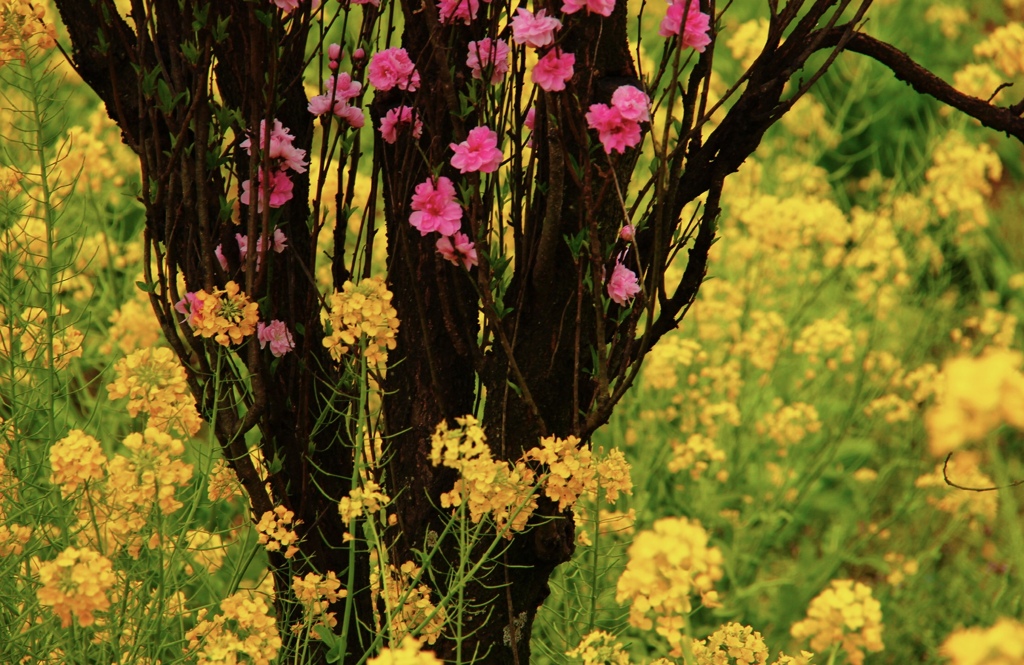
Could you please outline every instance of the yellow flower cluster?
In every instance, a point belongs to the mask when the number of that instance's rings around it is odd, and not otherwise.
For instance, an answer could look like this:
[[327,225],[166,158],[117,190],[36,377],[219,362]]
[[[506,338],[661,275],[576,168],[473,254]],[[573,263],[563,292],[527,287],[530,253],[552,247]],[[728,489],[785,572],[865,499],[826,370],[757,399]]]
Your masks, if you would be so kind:
[[186,485],[192,476],[192,466],[179,459],[185,452],[183,443],[169,434],[149,426],[141,433],[132,433],[125,437],[123,444],[132,454],[130,460],[119,455],[111,462],[108,473],[113,480],[120,474],[130,476],[130,482],[125,484],[139,505],[150,505],[155,501],[164,515],[174,513],[184,505],[176,498],[176,488]]
[[953,515],[965,513],[973,519],[978,517],[991,524],[997,515],[998,507],[998,493],[993,491],[965,491],[949,485],[950,481],[959,486],[978,489],[995,487],[993,480],[979,469],[979,455],[974,451],[955,451],[949,461],[938,464],[932,473],[920,476],[915,482],[915,487],[935,490],[925,499],[937,509]]
[[[767,663],[770,653],[761,633],[748,626],[732,622],[724,625],[704,640],[693,640],[692,648],[696,665],[763,665]],[[797,662],[797,660],[782,653],[772,665],[789,665]],[[811,655],[804,651],[803,660],[807,660]]]
[[540,439],[540,445],[527,450],[514,464],[493,459],[483,430],[474,416],[456,418],[458,429],[449,429],[446,422],[440,423],[432,436],[431,447],[431,460],[434,466],[442,465],[458,470],[461,476],[451,491],[441,495],[441,506],[447,508],[467,504],[471,519],[475,524],[485,515],[490,514],[499,532],[511,539],[512,531],[522,531],[537,506],[536,487],[537,474],[531,467],[531,463],[543,465],[548,470],[540,477],[545,495],[558,504],[559,511],[574,507],[582,494],[597,499],[600,490],[607,501],[614,503],[621,493],[632,494],[630,467],[621,451],[614,449],[595,463],[590,445],[581,446],[579,439],[573,436],[563,439],[553,436]]
[[726,41],[726,45],[734,59],[740,63],[744,70],[748,69],[756,58],[761,52],[767,40],[768,34],[768,19],[761,18],[747,21],[740,24],[732,30],[732,36]]
[[362,487],[357,487],[339,501],[338,510],[345,525],[349,526],[352,520],[361,517],[364,513],[373,514],[379,511],[382,507],[390,502],[390,498],[381,491],[380,485],[371,480],[366,480]]
[[246,294],[240,291],[239,285],[233,281],[228,281],[224,289],[214,289],[213,293],[208,293],[204,290],[200,290],[193,295],[198,302],[192,306],[193,310],[189,320],[194,329],[194,335],[206,338],[213,337],[215,341],[223,346],[240,343],[255,332],[258,321],[258,303],[252,302]]
[[284,548],[284,558],[292,558],[299,550],[297,543],[300,537],[294,530],[302,521],[294,521],[294,512],[287,509],[282,505],[278,505],[271,511],[264,512],[256,526],[256,530],[259,534],[258,541],[270,552],[280,551]]
[[29,0],[10,0],[0,5],[0,66],[15,60],[25,63],[25,51],[30,47],[48,50],[55,47],[57,38],[55,24],[47,19],[45,5],[39,1],[34,3]]
[[941,3],[930,6],[924,16],[925,21],[929,23],[938,23],[941,33],[948,39],[956,39],[960,33],[960,27],[969,21],[970,16],[966,10],[962,7]]
[[630,665],[629,655],[613,635],[602,630],[594,630],[583,638],[576,648],[566,652],[567,656],[582,661],[582,665]]
[[353,347],[360,344],[359,340],[365,336],[365,357],[370,368],[386,365],[388,351],[395,348],[399,322],[396,311],[391,305],[392,294],[387,288],[382,277],[365,278],[357,285],[350,281],[346,281],[341,292],[335,291],[327,300],[329,307],[328,320],[331,332],[322,342],[336,362]]
[[978,357],[959,357],[948,360],[943,364],[939,401],[926,413],[925,422],[928,431],[930,452],[936,456],[944,456],[969,442],[981,440],[1000,425],[1007,424],[1024,430],[1024,374],[1021,370],[1024,357],[1020,352],[995,348]]
[[292,631],[297,633],[318,626],[325,626],[331,629],[338,624],[334,612],[326,611],[330,605],[347,596],[347,591],[341,588],[341,583],[337,578],[334,572],[329,571],[326,576],[314,573],[307,573],[303,579],[294,575],[292,587],[296,599],[303,605],[304,623],[292,625]]
[[270,610],[263,597],[239,591],[220,602],[221,613],[212,619],[206,619],[207,609],[200,610],[198,625],[184,635],[189,641],[186,651],[195,655],[197,665],[210,665],[243,662],[250,662],[254,665],[268,665],[275,660],[282,645],[274,617],[270,616]]
[[919,562],[915,559],[909,559],[903,554],[896,552],[887,552],[883,558],[889,568],[886,578],[887,583],[895,587],[900,586],[908,576],[916,575],[919,569]]
[[866,651],[875,652],[885,649],[881,638],[882,624],[881,604],[872,596],[870,587],[852,580],[833,580],[830,587],[813,599],[809,606],[806,618],[790,627],[792,636],[801,641],[810,638],[810,648],[816,652],[823,652],[837,644],[844,650],[851,665],[862,665]]
[[483,430],[474,416],[467,416],[455,419],[459,427],[450,430],[445,421],[439,424],[431,438],[431,461],[434,466],[442,465],[459,471],[460,477],[451,491],[441,495],[441,505],[445,508],[456,508],[465,503],[472,521],[477,524],[485,515],[490,514],[498,531],[508,538],[512,538],[512,532],[523,530],[538,503],[534,490],[535,473],[521,460],[513,466],[507,462],[493,459]]
[[104,479],[108,460],[99,441],[81,430],[72,430],[69,434],[57,442],[51,447],[49,455],[51,467],[50,483],[60,485],[62,496],[66,498],[77,490],[81,484]]
[[[968,64],[953,74],[953,84],[956,89],[966,94],[982,99],[989,100],[996,104],[1002,97],[1004,92],[1000,88],[1003,82],[1003,77],[989,64],[984,63],[980,64]],[[943,107],[944,115],[950,114],[949,107]]]
[[552,436],[540,439],[540,447],[534,447],[524,454],[525,459],[535,461],[547,466],[548,474],[544,481],[545,496],[557,503],[560,511],[575,505],[581,494],[595,484],[596,470],[593,465],[592,454],[589,446],[581,447],[579,439],[573,436],[563,439]]
[[[797,139],[796,147],[802,153],[808,153],[807,148],[801,149],[806,143],[816,150],[836,148],[841,140],[841,135],[827,120],[825,106],[810,94],[804,94],[782,118],[782,123],[792,137]],[[764,33],[754,56],[758,55],[766,42],[768,23],[766,19],[759,19],[764,24]],[[828,188],[804,187],[806,193],[824,194],[832,189]],[[794,163],[807,168],[816,166],[802,158]],[[827,184],[827,171],[825,180]]]
[[[122,441],[130,453],[128,457],[117,453],[105,467],[105,478],[78,497],[76,507],[79,529],[78,538],[108,554],[117,548],[124,547],[130,556],[137,557],[144,542],[144,536],[154,505],[166,516],[181,508],[182,504],[176,497],[177,489],[189,483],[193,467],[179,459],[185,450],[181,441],[154,428],[147,428],[142,434],[136,433],[130,434]],[[159,532],[153,532],[148,543],[150,548],[156,547],[160,537]]]
[[935,149],[932,156],[932,166],[927,169],[925,177],[929,185],[929,197],[939,215],[944,218],[956,215],[959,222],[956,231],[956,236],[965,236],[975,229],[988,226],[989,220],[986,203],[992,192],[992,183],[1002,178],[1002,166],[998,156],[988,144],[973,144],[961,133],[955,131],[949,133]]
[[678,334],[670,334],[662,338],[647,355],[643,364],[642,375],[643,385],[653,390],[670,390],[676,387],[678,382],[677,369],[690,367],[698,356],[702,346],[697,342],[687,339]]
[[115,380],[106,387],[111,399],[129,398],[127,410],[134,418],[141,412],[148,414],[147,424],[162,431],[174,430],[192,435],[197,433],[202,422],[189,389],[185,370],[172,350],[166,347],[153,348],[147,347],[135,351],[115,364]]
[[650,630],[653,624],[651,614],[659,619],[659,625],[665,619],[680,618],[692,610],[691,595],[700,593],[705,606],[715,606],[719,603],[713,584],[723,576],[723,555],[717,547],[708,547],[708,535],[699,521],[680,517],[669,517],[657,520],[650,530],[639,532],[628,550],[628,563],[617,584],[616,600],[630,606],[629,624],[641,629]]
[[954,329],[951,333],[952,340],[958,343],[964,351],[969,351],[980,346],[986,347],[990,346],[1008,349],[1013,345],[1018,324],[1018,318],[1013,314],[992,308],[986,308],[980,316],[972,316],[965,319],[960,328]]
[[973,627],[958,630],[949,635],[942,645],[940,653],[951,661],[950,665],[1017,665],[1024,661],[1024,625],[1019,620],[1002,617],[990,628]]
[[1024,25],[1018,22],[1011,22],[992,31],[988,38],[974,47],[974,55],[980,58],[990,59],[1006,76],[1011,77],[1024,72]]
[[789,333],[788,324],[777,311],[768,311],[756,310],[750,313],[750,321],[743,331],[739,340],[734,344],[730,355],[737,357],[746,357],[750,363],[756,368],[766,372],[773,369]]
[[[53,366],[57,369],[64,369],[72,358],[81,357],[84,335],[72,325],[59,325],[54,321],[52,339],[48,338],[47,323],[48,316],[44,308],[30,307],[22,312],[20,325],[15,325],[14,329],[15,335],[19,335],[20,348],[25,360],[32,361],[38,356],[41,360],[43,367],[50,367],[50,346],[52,345]],[[60,304],[53,316],[60,316],[68,313],[68,309]]]
[[209,500],[213,502],[221,500],[229,500],[235,497],[242,496],[241,486],[235,473],[224,459],[218,459],[214,464],[209,474],[207,491]]
[[109,592],[116,580],[110,560],[93,550],[68,547],[52,561],[38,563],[37,574],[40,586],[36,592],[40,605],[49,606],[60,617],[63,627],[70,626],[73,618],[82,626],[91,626],[95,621],[94,612],[105,612],[110,606]]
[[366,665],[442,665],[442,661],[437,658],[433,652],[423,651],[421,641],[411,637],[402,638],[399,648],[384,648],[378,656],[368,660]]
[[[110,325],[107,331],[108,337],[100,347],[100,353],[106,355],[114,354],[115,348],[124,354],[130,354],[136,350],[156,347],[160,339],[160,329],[147,296],[143,298],[137,297],[126,302],[108,318]],[[138,293],[145,296],[140,290]]]
[[[714,440],[702,434],[694,433],[683,443],[673,440],[671,444],[674,456],[669,460],[667,468],[672,473],[688,470],[692,479],[697,480],[704,475],[713,463],[722,463],[726,461],[726,453],[718,448]],[[724,480],[729,474],[724,472]]]
[[[0,255],[9,254],[14,270],[13,275],[15,279],[22,280],[26,278],[25,266],[33,266],[40,267],[44,265],[49,254],[49,244],[46,223],[41,219],[30,216],[24,216],[19,219],[8,229],[0,235]],[[52,241],[57,242],[57,229],[51,229]]]
[[[220,534],[211,532],[201,528],[186,531],[186,548],[188,556],[195,564],[200,566],[207,572],[211,574],[220,569],[227,554],[227,545]],[[195,572],[192,563],[186,563],[185,568],[186,574],[191,575]]]
[[824,318],[814,321],[803,329],[793,344],[793,353],[807,355],[809,362],[813,364],[819,363],[823,355],[828,357],[826,364],[829,369],[835,371],[838,367],[839,362],[846,364],[852,363],[854,359],[855,348],[852,331],[841,321],[830,318]]
[[799,443],[809,434],[821,431],[821,423],[817,409],[812,405],[800,402],[787,405],[783,405],[781,399],[775,399],[774,404],[776,410],[767,414],[757,423],[756,428],[757,433],[770,439],[778,445],[778,451],[781,456],[785,456],[789,446]]
[[[374,599],[383,597],[387,614],[390,618],[391,638],[393,642],[400,642],[414,634],[425,640],[429,644],[434,644],[440,635],[446,619],[445,609],[435,607],[431,600],[431,588],[421,581],[423,570],[412,561],[407,561],[397,570],[393,564],[388,564],[386,572],[378,565],[371,568],[370,581],[371,593]],[[388,577],[381,585],[381,571]]]

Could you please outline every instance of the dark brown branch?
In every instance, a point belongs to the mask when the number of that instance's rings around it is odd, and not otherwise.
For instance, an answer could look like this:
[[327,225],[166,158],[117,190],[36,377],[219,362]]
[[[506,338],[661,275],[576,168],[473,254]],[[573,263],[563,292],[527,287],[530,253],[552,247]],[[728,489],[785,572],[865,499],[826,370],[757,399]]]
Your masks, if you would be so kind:
[[[1024,142],[1024,119],[1020,116],[1024,109],[1017,106],[1001,107],[960,92],[934,74],[917,63],[905,53],[891,45],[860,32],[854,32],[846,44],[846,50],[870,57],[890,69],[897,79],[910,85],[916,92],[930,96],[980,121],[984,126],[1004,133]],[[829,30],[821,45],[826,48],[842,39],[841,28]]]

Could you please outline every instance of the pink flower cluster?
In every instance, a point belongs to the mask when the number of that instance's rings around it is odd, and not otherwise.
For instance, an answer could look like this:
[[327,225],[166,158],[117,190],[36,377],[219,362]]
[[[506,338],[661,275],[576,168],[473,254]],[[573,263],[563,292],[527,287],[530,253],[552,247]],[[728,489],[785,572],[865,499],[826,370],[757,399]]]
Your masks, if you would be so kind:
[[620,306],[624,306],[641,290],[636,274],[621,262],[621,258],[617,258],[615,266],[607,283],[607,292],[610,298]]
[[452,236],[443,236],[438,239],[435,246],[444,259],[457,266],[461,264],[467,269],[478,264],[478,256],[475,247],[475,243],[471,242],[466,234],[458,232]]
[[[320,116],[330,113],[342,119],[355,128],[361,128],[365,123],[365,118],[361,109],[349,105],[349,101],[359,95],[362,87],[360,82],[352,81],[350,74],[346,73],[341,73],[329,77],[325,83],[325,93],[311,98],[308,105],[309,112],[316,116]],[[333,58],[330,62],[337,63]]]
[[554,44],[554,34],[562,27],[562,23],[556,18],[546,16],[546,9],[541,9],[535,15],[523,8],[519,8],[511,21],[511,25],[513,33],[513,41],[518,44],[524,44],[533,48],[540,48]]
[[453,183],[447,177],[441,176],[416,185],[410,208],[414,211],[410,216],[410,224],[424,236],[432,232],[438,232],[442,236],[436,243],[436,248],[443,258],[457,265],[462,264],[468,269],[477,263],[478,259],[474,244],[467,235],[460,232],[462,213],[461,205],[456,201],[456,192]]
[[[258,172],[257,197],[257,210],[262,212],[263,206],[264,187],[269,189],[269,204],[271,208],[278,208],[293,197],[293,185],[286,171],[306,172],[306,151],[293,146],[294,138],[279,120],[275,120],[269,139],[269,145],[265,144],[266,134],[266,121],[261,121],[257,139],[260,150],[266,152],[266,156],[271,161],[269,182],[265,185],[264,169],[261,162]],[[242,182],[242,192],[240,196],[240,202],[245,205],[249,205],[251,184],[248,179]],[[252,157],[252,138],[248,138],[239,145]]]
[[[274,5],[288,13],[292,12],[299,8],[302,0],[271,0]],[[311,7],[312,11],[316,11],[320,7],[321,1],[319,0],[312,0],[312,5]]]
[[[710,27],[710,16],[700,11],[698,0],[689,0],[688,5],[685,4],[687,0],[670,0],[670,5],[659,27],[659,35],[663,37],[669,37],[682,34],[682,47],[693,47],[697,51],[703,53],[707,45],[712,42],[709,35]],[[685,26],[682,24],[685,13]]]
[[485,38],[478,41],[471,41],[468,45],[468,55],[466,63],[471,70],[473,78],[483,79],[485,73],[489,72],[491,85],[500,82],[509,69],[508,57],[510,50],[507,42]]
[[379,90],[383,92],[396,87],[409,92],[414,92],[420,87],[420,75],[404,48],[393,47],[376,53],[372,57],[368,66],[368,72],[369,82]]
[[617,88],[611,99],[611,105],[599,104],[592,104],[586,115],[588,127],[596,130],[605,152],[609,155],[612,151],[625,152],[626,148],[635,147],[641,140],[640,122],[650,121],[649,109],[650,101],[646,94],[637,88],[628,85]]
[[274,319],[268,325],[261,322],[257,322],[257,337],[260,343],[260,348],[264,349],[269,342],[271,353],[276,357],[281,357],[294,349],[294,341],[291,333],[284,322]]
[[435,231],[447,236],[455,234],[461,226],[462,208],[455,198],[455,187],[449,178],[440,175],[435,181],[431,179],[417,185],[411,201],[411,207],[414,212],[410,215],[410,224],[424,236]]
[[496,132],[485,126],[480,126],[469,131],[466,141],[458,144],[450,143],[450,147],[454,152],[451,161],[452,166],[459,169],[461,173],[476,172],[488,173],[496,171],[502,161],[503,153],[498,147],[498,138]]
[[404,130],[406,126],[411,126],[412,138],[421,138],[423,129],[423,123],[414,109],[408,106],[402,106],[389,110],[381,120],[379,130],[384,141],[393,145],[397,140],[399,131]]
[[439,20],[442,25],[446,25],[454,20],[460,20],[466,25],[470,25],[475,18],[479,9],[479,0],[439,0],[437,6],[439,13]]
[[[272,243],[271,248],[275,253],[282,253],[287,247],[287,237],[281,229],[275,228],[271,236]],[[236,232],[235,236],[243,271],[245,270],[246,260],[248,252],[248,236]],[[223,244],[218,244],[214,251],[219,264],[223,270],[228,271],[229,268],[227,260],[223,253]],[[257,240],[256,268],[258,272],[261,268],[261,263],[263,255],[263,239],[261,235]]]
[[615,0],[564,0],[562,8],[563,13],[570,14],[576,13],[582,9],[586,9],[588,13],[594,13],[606,17],[610,16],[615,6]]
[[565,91],[566,83],[572,76],[574,72],[575,56],[571,53],[562,53],[560,48],[554,47],[538,60],[531,73],[531,80],[539,87],[548,92]]

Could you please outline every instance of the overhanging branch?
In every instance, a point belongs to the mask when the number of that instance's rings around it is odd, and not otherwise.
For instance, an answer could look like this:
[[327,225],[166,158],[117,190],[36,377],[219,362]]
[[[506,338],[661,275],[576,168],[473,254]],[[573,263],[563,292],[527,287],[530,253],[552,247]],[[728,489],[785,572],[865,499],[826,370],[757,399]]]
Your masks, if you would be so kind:
[[[868,56],[891,70],[897,79],[910,85],[916,92],[927,95],[976,119],[989,128],[1006,134],[1024,142],[1024,120],[1021,116],[1022,108],[1018,105],[1011,107],[1002,107],[960,92],[937,76],[917,63],[905,53],[891,45],[860,32],[854,32],[846,43],[845,50]],[[839,42],[844,32],[838,28],[829,31],[821,46],[826,48]]]

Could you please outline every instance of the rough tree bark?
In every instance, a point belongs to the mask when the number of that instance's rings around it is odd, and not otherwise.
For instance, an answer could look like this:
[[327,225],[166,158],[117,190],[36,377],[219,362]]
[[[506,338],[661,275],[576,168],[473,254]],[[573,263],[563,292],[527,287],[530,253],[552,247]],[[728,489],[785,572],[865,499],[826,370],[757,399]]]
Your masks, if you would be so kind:
[[[1024,141],[1021,103],[1004,109],[958,93],[894,48],[857,31],[871,0],[770,1],[769,38],[760,56],[727,96],[730,107],[705,141],[701,131],[712,111],[707,102],[714,43],[696,58],[685,80],[670,81],[684,108],[679,139],[664,147],[651,205],[643,215],[634,267],[645,276],[645,297],[619,320],[616,305],[607,318],[585,276],[594,267],[612,268],[608,251],[625,216],[619,196],[632,176],[636,151],[610,157],[591,151],[584,116],[591,103],[606,102],[619,84],[642,85],[631,57],[624,1],[608,19],[584,12],[564,17],[562,48],[576,55],[576,72],[566,92],[539,94],[532,172],[523,164],[510,188],[515,205],[508,221],[516,254],[504,301],[512,310],[502,318],[487,301],[496,270],[484,238],[474,278],[484,301],[460,271],[439,259],[432,243],[408,224],[413,188],[428,176],[427,163],[447,165],[448,145],[464,140],[468,129],[481,123],[473,107],[459,111],[470,82],[464,68],[451,68],[468,43],[495,29],[487,21],[441,26],[433,2],[400,0],[405,26],[400,39],[427,83],[413,98],[427,128],[418,143],[407,137],[391,147],[376,137],[373,154],[386,220],[389,283],[402,327],[383,388],[389,480],[396,489],[395,561],[406,561],[442,519],[432,506],[452,484],[452,472],[429,465],[429,437],[439,422],[472,412],[482,389],[486,394],[484,423],[496,458],[513,460],[543,435],[588,437],[606,421],[633,379],[647,351],[685,315],[704,277],[724,180],[756,149],[764,134],[846,49],[873,57],[915,88]],[[223,377],[237,399],[214,399],[210,348],[180,324],[171,306],[181,297],[173,277],[180,272],[192,289],[221,287],[228,276],[214,261],[213,246],[234,237],[224,166],[250,179],[257,169],[239,149],[223,155],[224,135],[242,137],[264,119],[278,117],[296,136],[295,146],[310,150],[314,130],[302,85],[311,20],[308,6],[284,22],[271,16],[270,1],[132,0],[133,21],[120,18],[111,0],[54,0],[70,35],[73,66],[104,102],[142,166],[147,250],[155,267],[152,301],[165,333],[189,371],[192,390],[248,492],[256,517],[274,505],[245,450],[243,434],[258,427],[264,458],[281,462],[270,480],[274,496],[304,522],[302,551],[319,570],[343,571],[347,564],[337,503],[352,469],[351,450],[317,422],[329,401],[339,413],[352,408],[331,389],[342,379],[321,345],[320,302],[312,276],[318,229],[308,204],[309,177],[295,179],[295,197],[283,208],[279,223],[294,250],[273,260],[273,278],[252,269],[256,252],[249,252],[244,291],[271,304],[267,317],[282,319],[296,333],[296,351],[273,366],[253,343],[236,351],[249,376],[247,389],[236,374]],[[470,592],[491,611],[469,618],[470,654],[477,644],[487,663],[529,663],[529,632],[552,571],[573,553],[573,520],[560,518],[514,539],[500,564]],[[358,557],[358,629],[347,659],[356,662],[372,639],[366,557]],[[240,218],[250,238],[269,237],[269,217],[243,207]],[[370,108],[374,124],[407,97],[396,91],[376,95]],[[664,283],[669,256],[684,248],[690,253],[680,282]],[[334,260],[334,285],[340,289],[355,264],[339,247]],[[475,197],[466,213],[475,238],[484,207],[494,203]],[[695,220],[680,219],[683,207],[704,195],[703,213]],[[363,43],[370,43],[376,11],[364,4]],[[274,557],[279,594],[290,593],[282,559]],[[564,238],[582,235],[590,252],[574,256]],[[451,658],[452,641],[442,638],[436,646],[440,658]],[[230,274],[241,274],[238,252],[227,252]],[[338,210],[351,203],[351,188],[340,187]],[[480,347],[479,311],[483,310],[488,348]],[[716,3],[702,0],[701,8],[715,16]],[[542,504],[539,513],[555,516],[554,506]],[[356,140],[347,157],[363,150]],[[816,52],[826,57],[807,66]]]

